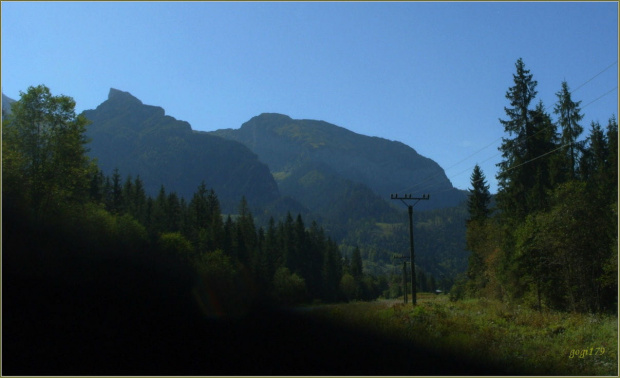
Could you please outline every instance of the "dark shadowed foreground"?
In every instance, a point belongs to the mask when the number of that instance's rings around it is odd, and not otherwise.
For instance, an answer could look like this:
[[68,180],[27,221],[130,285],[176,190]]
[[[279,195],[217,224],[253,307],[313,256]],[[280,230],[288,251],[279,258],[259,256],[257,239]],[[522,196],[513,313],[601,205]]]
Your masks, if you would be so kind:
[[204,316],[192,294],[194,279],[191,270],[164,257],[137,253],[132,255],[111,252],[105,256],[90,256],[88,252],[62,248],[63,242],[3,223],[3,272],[2,375],[320,375],[501,375],[507,372],[471,364],[454,356],[431,354],[415,347],[332,324],[322,323],[303,313],[265,308],[257,308],[240,317],[233,318]]

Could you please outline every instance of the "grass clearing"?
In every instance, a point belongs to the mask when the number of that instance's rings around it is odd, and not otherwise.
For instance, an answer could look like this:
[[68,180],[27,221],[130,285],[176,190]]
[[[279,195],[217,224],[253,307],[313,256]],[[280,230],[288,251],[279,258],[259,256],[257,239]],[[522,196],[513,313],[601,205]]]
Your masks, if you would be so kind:
[[311,312],[316,316],[368,330],[392,338],[399,338],[415,342],[437,351],[455,353],[479,361],[493,363],[522,374],[541,375],[618,375],[618,321],[617,316],[580,314],[545,311],[541,313],[531,308],[483,299],[474,299],[452,302],[444,295],[437,296],[429,293],[418,293],[417,306],[404,305],[401,300],[384,300],[320,306]]

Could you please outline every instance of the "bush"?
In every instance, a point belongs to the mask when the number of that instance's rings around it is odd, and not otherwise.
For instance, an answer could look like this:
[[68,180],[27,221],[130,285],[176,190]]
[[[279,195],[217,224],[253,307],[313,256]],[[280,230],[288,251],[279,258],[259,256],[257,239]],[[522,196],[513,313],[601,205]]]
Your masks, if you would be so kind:
[[148,238],[147,232],[144,226],[131,216],[125,213],[124,215],[115,217],[115,228],[116,240],[125,247],[132,248],[138,248],[147,242]]
[[234,265],[229,256],[225,255],[220,249],[215,251],[202,253],[194,258],[192,262],[199,276],[199,283],[194,290],[194,297],[205,314],[211,317],[230,316],[236,317],[245,314],[251,305],[251,291],[247,286],[240,271]]
[[161,251],[170,255],[175,255],[186,261],[190,259],[193,253],[193,247],[189,241],[182,235],[178,231],[173,233],[165,233],[161,234],[158,241],[158,245]]
[[467,277],[462,274],[457,277],[455,282],[451,289],[450,288],[449,297],[450,301],[455,302],[465,298],[466,289],[467,283]]
[[358,288],[357,283],[352,275],[346,272],[342,277],[340,284],[340,290],[345,299],[349,301],[357,298]]
[[273,291],[274,299],[279,303],[289,305],[299,304],[306,300],[307,293],[305,280],[296,274],[290,272],[288,268],[284,267],[279,267],[275,274],[273,281],[274,293]]

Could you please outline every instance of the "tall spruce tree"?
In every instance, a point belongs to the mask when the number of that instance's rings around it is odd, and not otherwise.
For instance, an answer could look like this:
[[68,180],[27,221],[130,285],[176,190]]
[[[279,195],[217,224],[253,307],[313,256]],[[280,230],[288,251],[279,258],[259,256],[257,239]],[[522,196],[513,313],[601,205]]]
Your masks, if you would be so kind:
[[609,202],[612,203],[615,201],[617,206],[618,190],[618,124],[615,115],[612,115],[608,122],[606,130],[608,153],[606,169],[606,178],[608,179],[607,192],[609,196]]
[[578,174],[582,180],[602,187],[606,186],[605,180],[608,151],[606,136],[599,122],[592,121],[591,124],[590,134],[586,140],[586,144],[580,158]]
[[526,198],[528,190],[533,187],[533,180],[536,174],[532,170],[531,165],[523,164],[534,157],[531,145],[533,136],[535,132],[530,116],[530,105],[537,93],[536,89],[537,81],[533,80],[533,76],[525,67],[523,61],[520,57],[515,64],[516,72],[513,76],[514,86],[510,87],[506,94],[506,98],[510,101],[510,107],[503,108],[509,119],[499,121],[504,126],[505,132],[513,138],[503,138],[499,149],[502,153],[503,160],[498,164],[499,170],[497,175],[498,183],[498,193],[497,197],[498,205],[509,218],[524,219],[528,212]]
[[254,223],[254,219],[245,196],[243,196],[239,206],[239,214],[236,225],[237,247],[236,255],[243,264],[249,264],[253,259],[253,255],[257,246],[257,237],[256,228]]
[[542,211],[548,208],[549,204],[548,193],[562,178],[561,172],[561,160],[558,160],[558,154],[548,154],[558,148],[558,142],[557,129],[550,116],[546,111],[542,101],[539,101],[534,110],[530,112],[531,120],[534,133],[530,138],[531,140],[528,144],[530,157],[525,164],[530,165],[528,171],[534,174],[532,181],[532,186],[526,196],[527,204],[527,208],[531,211]]
[[470,216],[469,220],[484,221],[489,215],[490,211],[489,206],[491,198],[489,190],[490,186],[486,182],[486,178],[482,170],[478,164],[476,164],[472,173],[471,178],[472,189],[469,190],[470,192],[468,199],[468,209]]
[[576,102],[572,101],[571,94],[567,82],[563,80],[561,90],[556,93],[558,100],[553,112],[558,115],[558,125],[562,128],[561,139],[561,143],[566,149],[565,151],[567,172],[569,180],[574,180],[576,176],[577,163],[579,159],[579,153],[584,144],[577,140],[583,131],[583,127],[578,123],[582,120],[583,116],[580,112],[580,105],[581,101]]
[[467,223],[466,236],[466,243],[467,249],[471,252],[469,257],[467,273],[468,281],[468,292],[473,295],[477,295],[480,289],[485,286],[484,273],[486,269],[485,262],[485,252],[484,248],[486,237],[486,222],[490,212],[489,206],[491,197],[485,175],[477,163],[473,171],[470,179],[472,188],[468,200],[469,219]]
[[115,168],[113,173],[112,180],[111,195],[108,207],[109,211],[116,214],[119,214],[123,212],[123,194],[121,180],[121,176],[118,169],[119,168]]

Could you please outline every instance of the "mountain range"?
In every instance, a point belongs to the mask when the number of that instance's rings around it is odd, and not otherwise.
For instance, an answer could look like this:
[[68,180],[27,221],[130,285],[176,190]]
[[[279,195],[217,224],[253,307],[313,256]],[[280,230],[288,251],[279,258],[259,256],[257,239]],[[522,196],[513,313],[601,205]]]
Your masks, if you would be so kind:
[[[420,203],[417,208],[421,210],[456,206],[466,198],[466,192],[453,187],[440,166],[429,158],[420,155],[412,148],[400,142],[362,135],[324,121],[308,120],[296,120],[282,114],[266,113],[254,117],[236,129],[223,129],[207,132],[193,130],[190,124],[165,114],[164,108],[144,104],[130,93],[111,88],[107,99],[95,109],[83,111],[83,115],[92,122],[87,128],[90,156],[96,158],[101,169],[108,175],[117,167],[122,175],[140,175],[149,194],[155,195],[162,185],[185,198],[190,197],[203,180],[223,198],[238,200],[243,196],[256,208],[285,196],[295,199],[311,211],[323,211],[334,206],[330,196],[342,197],[355,188],[368,203],[383,200],[388,204],[391,193],[431,194],[431,200]],[[12,100],[3,94],[3,109],[9,111]],[[373,204],[371,214],[376,215],[381,205]]]
[[[330,202],[326,199],[319,199],[325,186],[329,187],[326,197],[336,192],[345,180],[353,184],[361,184],[381,199],[389,201],[391,193],[410,194],[432,194],[432,200],[420,203],[418,208],[422,210],[456,206],[465,199],[466,193],[453,187],[442,168],[434,161],[417,153],[414,149],[400,142],[357,134],[344,128],[323,121],[307,120],[295,120],[285,115],[269,113],[254,117],[237,129],[217,130],[209,134],[240,142],[250,148],[260,159],[268,165],[283,194],[296,198],[311,194],[311,198],[300,201],[313,210],[321,206],[312,202]],[[326,186],[325,180],[332,182]]]
[[[165,114],[164,108],[144,104],[130,93],[110,88],[108,98],[95,109],[83,111],[83,115],[92,122],[87,128],[89,153],[107,176],[117,170],[122,177],[140,177],[148,194],[156,196],[162,185],[188,201],[203,181],[217,193],[223,213],[235,213],[242,197],[246,198],[258,221],[266,221],[269,216],[280,217],[290,211],[293,215],[301,213],[305,219],[319,221],[330,235],[342,245],[360,245],[366,264],[390,264],[392,253],[408,250],[408,237],[405,231],[394,233],[406,220],[405,207],[398,201],[390,200],[390,194],[430,194],[430,201],[421,201],[416,207],[417,220],[424,231],[417,236],[416,244],[429,246],[419,252],[419,258],[429,272],[452,274],[465,269],[467,256],[464,252],[464,202],[468,193],[454,188],[439,165],[401,142],[362,135],[324,121],[293,119],[283,114],[265,113],[254,117],[236,129],[222,129],[209,132],[193,130],[190,124]],[[3,110],[10,107],[10,99],[3,95]],[[459,206],[457,210],[443,210]],[[436,267],[444,262],[445,268]]]

